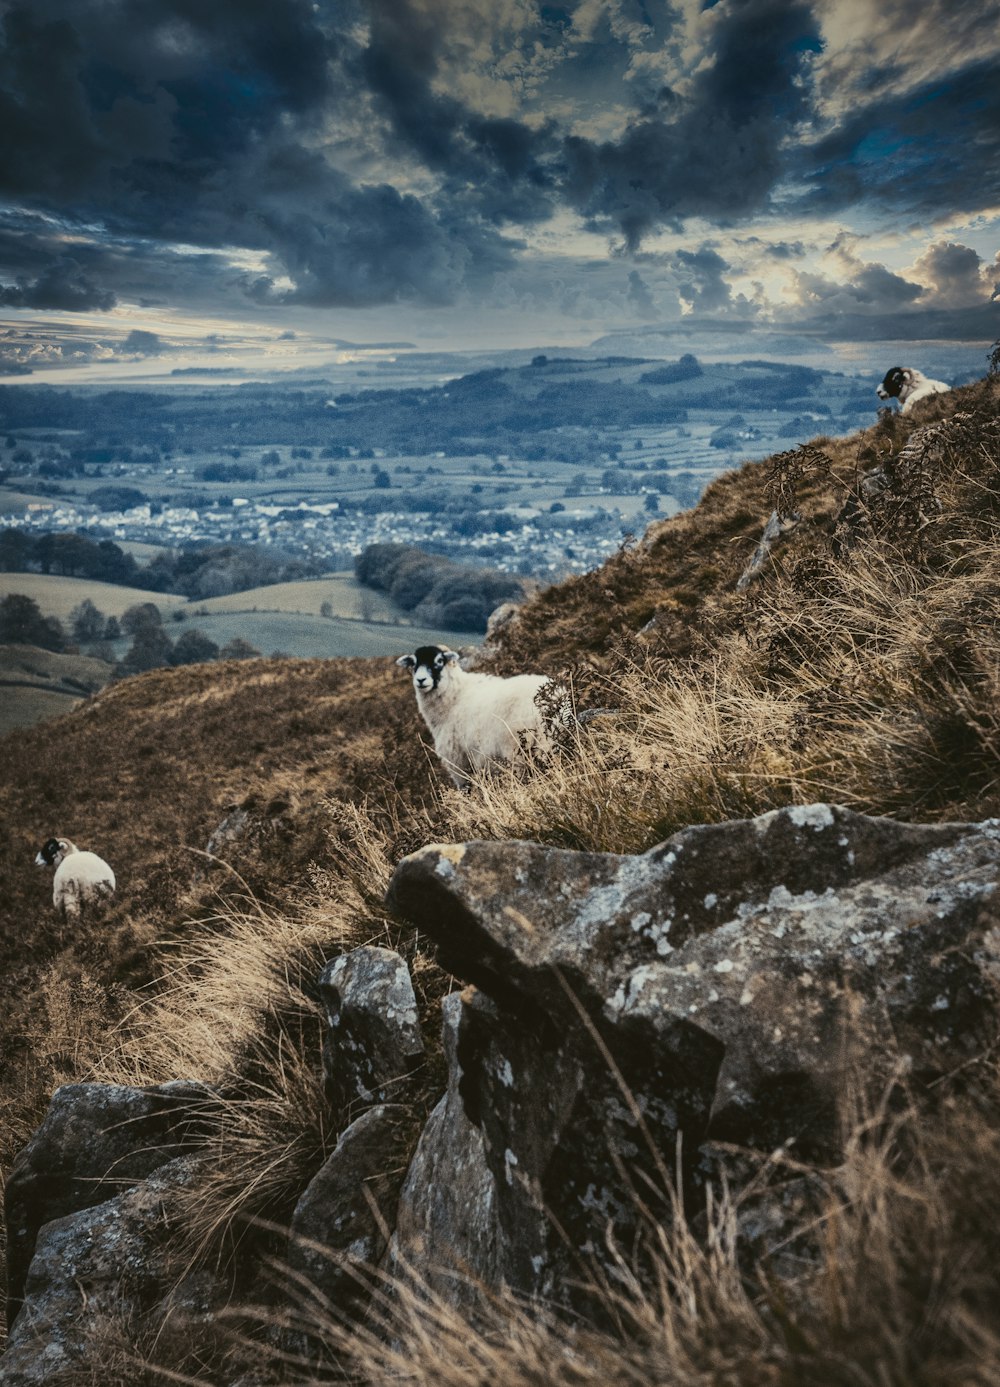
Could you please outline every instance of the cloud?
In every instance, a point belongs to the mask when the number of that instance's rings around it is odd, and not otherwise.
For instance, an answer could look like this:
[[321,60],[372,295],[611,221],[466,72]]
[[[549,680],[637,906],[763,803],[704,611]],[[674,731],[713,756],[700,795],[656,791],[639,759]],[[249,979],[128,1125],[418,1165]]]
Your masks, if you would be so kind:
[[172,349],[159,337],[158,333],[138,329],[134,329],[129,332],[122,342],[115,347],[116,354],[127,356],[140,357],[157,356]]
[[723,0],[652,5],[635,0],[573,0],[541,6],[521,0],[254,0],[11,0],[0,17],[0,196],[0,300],[10,306],[81,311],[127,302],[184,303],[203,309],[433,307],[516,302],[537,247],[584,229],[636,257],[655,235],[685,236],[654,274],[644,270],[599,291],[566,246],[556,283],[539,289],[554,312],[650,315],[678,290],[692,313],[747,315],[759,306],[733,290],[734,272],[719,252],[719,230],[753,222],[761,281],[793,267],[793,313],[882,313],[976,307],[993,270],[950,241],[904,272],[842,258],[806,270],[810,220],[877,216],[893,227],[1000,204],[1000,38],[986,22],[996,0],[972,0],[956,9],[937,0]]
[[877,96],[850,113],[834,131],[809,146],[803,146],[793,162],[808,186],[800,201],[800,209],[830,215],[861,204],[900,216],[924,218],[1000,205],[1000,84],[995,63],[978,61],[942,79],[935,75],[914,89],[890,97]]
[[662,111],[634,121],[619,140],[597,144],[571,135],[564,143],[566,198],[595,226],[616,225],[632,251],[658,226],[677,225],[694,216],[730,223],[764,209],[785,168],[781,147],[791,131],[808,113],[806,77],[807,55],[818,46],[817,26],[809,4],[761,0],[744,0],[720,10],[713,34],[713,60],[695,79],[686,98],[664,100]]
[[991,264],[984,263],[973,248],[955,242],[936,242],[914,263],[913,273],[925,286],[925,301],[935,306],[964,307],[981,303],[992,298],[1000,285],[1000,256]]
[[52,264],[32,281],[21,279],[16,284],[0,286],[0,303],[14,308],[51,309],[77,312],[99,310],[106,311],[114,307],[116,302],[114,293],[95,284],[73,258],[66,256]]
[[637,270],[631,270],[628,276],[628,286],[627,299],[639,317],[647,319],[652,319],[656,317],[655,303],[649,287]]

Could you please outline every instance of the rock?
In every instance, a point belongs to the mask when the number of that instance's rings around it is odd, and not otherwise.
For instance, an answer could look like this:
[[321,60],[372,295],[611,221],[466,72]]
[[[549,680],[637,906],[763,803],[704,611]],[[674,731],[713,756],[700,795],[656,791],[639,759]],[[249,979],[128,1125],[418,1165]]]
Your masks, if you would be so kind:
[[334,1151],[300,1197],[290,1227],[288,1263],[293,1273],[310,1281],[335,1313],[350,1314],[365,1297],[365,1288],[386,1247],[385,1228],[391,1226],[402,1181],[417,1135],[408,1109],[398,1105],[380,1105],[365,1112],[341,1136]]
[[[456,1080],[466,1119],[479,1131],[493,1183],[496,1226],[515,1229],[542,1273],[501,1262],[500,1273],[519,1289],[534,1291],[545,1268],[567,1263],[552,1237],[534,1253],[509,1190],[519,1180],[568,1237],[573,1253],[601,1255],[604,1225],[637,1226],[636,1193],[655,1205],[653,1189],[673,1167],[678,1135],[689,1159],[685,1174],[697,1184],[697,1148],[708,1138],[769,1149],[788,1144],[808,1159],[838,1160],[844,1090],[855,1079],[881,1090],[905,1066],[918,1081],[931,1079],[977,1055],[996,1034],[996,982],[1000,969],[1000,824],[916,826],[857,815],[835,805],[779,810],[756,819],[687,829],[640,857],[574,853],[522,842],[428,847],[401,862],[390,885],[388,904],[438,942],[442,965],[494,998],[492,1017],[478,1002],[465,1000],[455,1050],[462,1074]],[[444,1183],[447,1160],[439,1132],[438,1166],[418,1147],[418,1158]]]
[[760,575],[775,545],[800,523],[801,515],[797,512],[781,515],[778,510],[773,510],[764,527],[761,538],[755,551],[736,584],[736,591],[745,591],[753,580]]
[[[0,1361],[0,1378],[7,1387],[39,1387],[73,1368],[90,1368],[101,1343],[118,1335],[123,1343],[138,1332],[143,1317],[161,1330],[174,1309],[171,1288],[179,1272],[169,1252],[167,1236],[171,1195],[191,1177],[193,1157],[181,1157],[172,1161],[128,1191],[69,1216],[48,1221],[39,1233],[24,1289],[24,1303],[11,1332],[8,1350]],[[218,1308],[222,1290],[214,1287],[202,1286],[200,1296],[205,1305]]]
[[406,1095],[408,1077],[423,1058],[424,1046],[417,1014],[417,1006],[407,965],[396,952],[367,945],[335,959],[321,972],[318,985],[330,1028],[324,1047],[324,1066],[328,1090],[336,1107],[355,1113],[366,1106],[399,1100]]
[[495,1286],[502,1282],[506,1250],[501,1247],[496,1214],[496,1183],[485,1156],[485,1138],[481,1128],[468,1118],[460,1091],[463,1073],[458,1057],[459,1033],[464,1007],[463,998],[455,992],[442,1000],[442,1032],[449,1077],[447,1092],[429,1116],[421,1134],[401,1192],[385,1270],[393,1280],[408,1276],[418,1267],[424,1283],[451,1302],[463,1303],[473,1298],[476,1284]]
[[94,1206],[141,1180],[182,1153],[198,1146],[204,1134],[207,1110],[214,1101],[211,1090],[197,1083],[177,1081],[142,1089],[94,1083],[66,1085],[55,1091],[44,1119],[27,1146],[18,1155],[6,1185],[5,1214],[8,1239],[8,1325],[14,1321],[39,1228],[49,1222]]

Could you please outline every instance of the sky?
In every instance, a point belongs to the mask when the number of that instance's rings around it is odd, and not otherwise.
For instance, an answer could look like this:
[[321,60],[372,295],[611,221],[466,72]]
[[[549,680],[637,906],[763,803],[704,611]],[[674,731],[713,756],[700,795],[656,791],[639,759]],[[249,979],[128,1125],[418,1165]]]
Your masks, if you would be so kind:
[[981,354],[1000,336],[1000,0],[395,0],[0,0],[0,374],[46,379],[63,371],[130,378],[149,366],[238,372],[254,361],[304,370],[328,360],[395,360],[400,354],[615,342],[627,352],[668,356],[689,341],[778,356],[836,346],[847,359],[874,342],[946,342]]

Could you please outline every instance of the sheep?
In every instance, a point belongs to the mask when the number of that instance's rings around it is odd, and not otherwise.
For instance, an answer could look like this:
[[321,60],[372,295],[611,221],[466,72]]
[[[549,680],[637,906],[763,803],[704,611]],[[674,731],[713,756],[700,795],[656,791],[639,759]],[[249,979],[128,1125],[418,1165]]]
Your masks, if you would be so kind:
[[50,838],[35,857],[35,865],[54,867],[53,902],[55,909],[70,921],[79,921],[84,906],[103,904],[112,896],[116,888],[115,874],[109,864],[93,852],[79,850],[70,840],[63,838]]
[[414,654],[401,655],[396,664],[411,671],[418,707],[434,739],[434,748],[454,784],[461,789],[469,789],[472,773],[496,762],[514,760],[521,751],[544,752],[554,749],[543,703],[555,707],[548,720],[574,722],[567,693],[546,675],[524,674],[508,678],[461,669],[457,652],[436,646],[421,646]]
[[913,368],[894,367],[887,372],[883,380],[876,388],[876,393],[881,400],[898,398],[902,414],[907,414],[916,402],[933,394],[949,392],[950,386],[944,382],[927,378],[920,371]]

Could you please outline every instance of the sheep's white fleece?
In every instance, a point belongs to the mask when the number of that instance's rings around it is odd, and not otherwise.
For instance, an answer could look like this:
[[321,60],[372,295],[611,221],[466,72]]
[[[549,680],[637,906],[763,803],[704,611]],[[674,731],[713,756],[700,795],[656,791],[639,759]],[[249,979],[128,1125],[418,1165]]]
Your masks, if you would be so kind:
[[77,850],[73,844],[67,844],[68,849],[57,866],[53,883],[53,902],[56,909],[64,912],[67,918],[78,918],[84,905],[94,904],[106,899],[114,893],[116,886],[115,874],[109,864],[93,852]]
[[[950,392],[951,387],[945,382],[928,378],[915,368],[903,368],[906,379],[898,394],[901,414],[907,414],[917,402],[933,394]],[[887,394],[881,398],[890,398]]]
[[526,674],[505,678],[479,672],[467,672],[453,662],[443,667],[437,689],[424,691],[416,689],[418,707],[434,739],[435,750],[459,789],[468,785],[469,773],[495,761],[515,759],[522,747],[530,751],[543,751],[551,747],[542,712],[534,701],[541,690],[553,683],[548,676]]

